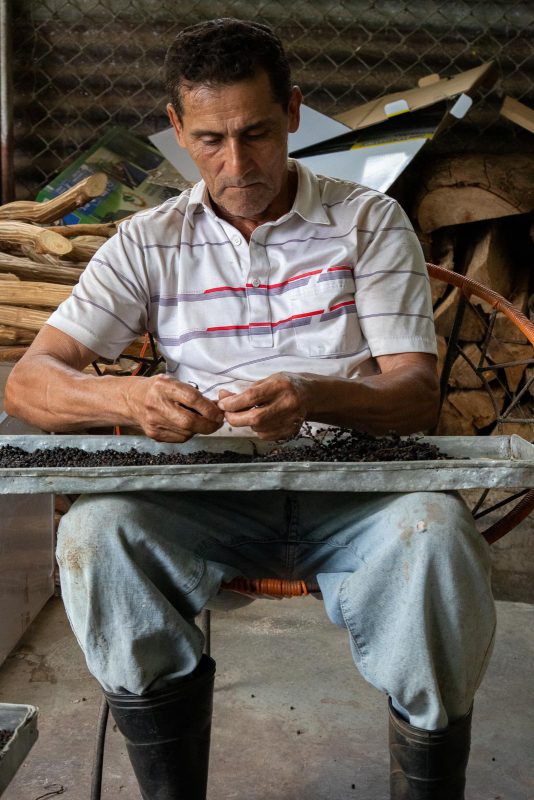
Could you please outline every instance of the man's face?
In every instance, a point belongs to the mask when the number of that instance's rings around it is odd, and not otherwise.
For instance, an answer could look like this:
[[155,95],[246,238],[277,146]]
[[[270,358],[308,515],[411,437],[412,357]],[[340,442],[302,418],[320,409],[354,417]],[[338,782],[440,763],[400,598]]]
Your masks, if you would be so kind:
[[187,148],[208,187],[211,199],[227,216],[251,219],[274,219],[287,210],[287,136],[298,128],[301,93],[297,87],[293,88],[287,113],[273,98],[268,75],[260,70],[254,77],[234,84],[214,87],[201,85],[182,90],[181,94],[184,113],[180,121],[170,103],[167,109],[180,145]]

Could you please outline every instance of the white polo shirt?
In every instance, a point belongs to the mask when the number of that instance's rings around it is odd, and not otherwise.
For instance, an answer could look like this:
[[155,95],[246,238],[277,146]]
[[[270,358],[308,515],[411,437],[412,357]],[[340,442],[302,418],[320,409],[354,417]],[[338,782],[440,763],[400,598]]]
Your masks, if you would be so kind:
[[72,294],[47,321],[105,358],[115,359],[134,338],[150,330],[167,365],[167,371],[181,381],[193,381],[206,396],[216,399],[219,389],[242,390],[246,384],[278,371],[315,373],[350,378],[377,371],[373,356],[406,352],[436,352],[430,289],[422,251],[408,218],[393,199],[357,184],[314,175],[300,163],[290,160],[290,169],[298,169],[298,189],[292,209],[278,220],[257,227],[248,242],[238,230],[212,212],[204,181],[177,196],[120,224],[118,233],[103,245],[87,266]]

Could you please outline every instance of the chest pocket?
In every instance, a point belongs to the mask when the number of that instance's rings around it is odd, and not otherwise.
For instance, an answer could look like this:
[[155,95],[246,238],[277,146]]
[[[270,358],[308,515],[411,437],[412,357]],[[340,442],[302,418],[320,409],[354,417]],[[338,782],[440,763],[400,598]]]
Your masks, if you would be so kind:
[[356,311],[355,284],[352,276],[331,278],[329,273],[323,273],[315,282],[292,292],[290,300],[293,325],[295,354],[316,357],[326,357],[357,352],[362,346],[362,336]]

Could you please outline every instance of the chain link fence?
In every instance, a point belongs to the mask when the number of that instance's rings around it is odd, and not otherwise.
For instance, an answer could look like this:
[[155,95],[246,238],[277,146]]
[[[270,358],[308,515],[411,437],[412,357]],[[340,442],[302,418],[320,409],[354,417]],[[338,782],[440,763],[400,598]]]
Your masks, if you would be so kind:
[[470,0],[428,0],[421,2],[398,0],[294,0],[291,4],[280,0],[224,0],[20,0],[13,9],[14,159],[17,198],[32,198],[45,183],[102,136],[112,126],[122,126],[143,137],[166,127],[163,61],[168,44],[181,27],[215,16],[250,18],[273,25],[289,50],[295,81],[302,87],[306,103],[330,116],[389,92],[412,88],[422,76],[434,72],[447,77],[492,59],[498,63],[500,79],[492,91],[479,94],[475,109],[435,142],[438,153],[486,149],[490,152],[533,148],[532,134],[498,117],[504,93],[534,106],[534,62],[532,40],[534,13],[530,1],[474,2]]

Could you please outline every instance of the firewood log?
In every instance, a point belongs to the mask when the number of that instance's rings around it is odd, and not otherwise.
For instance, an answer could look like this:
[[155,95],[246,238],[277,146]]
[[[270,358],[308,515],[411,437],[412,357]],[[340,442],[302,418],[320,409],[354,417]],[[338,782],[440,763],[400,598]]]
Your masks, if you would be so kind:
[[107,240],[105,237],[95,236],[79,236],[70,240],[72,244],[72,251],[67,258],[77,261],[87,261],[91,259],[100,248]]
[[[461,290],[455,287],[438,305],[434,313],[436,334],[449,337],[452,329],[457,307],[461,294]],[[486,324],[482,310],[478,313],[467,303],[461,327],[459,339],[468,342],[479,342],[483,341],[486,330]]]
[[447,351],[447,340],[442,336],[436,336],[438,356],[437,354],[437,365],[438,375],[441,375]]
[[8,362],[10,363],[18,361],[27,352],[28,348],[23,346],[15,347],[0,347],[0,362]]
[[12,221],[0,221],[0,243],[3,245],[23,247],[21,246],[28,246],[37,253],[46,253],[58,256],[64,256],[72,251],[72,245],[69,240],[59,234],[41,227],[24,222]]
[[[508,343],[528,344],[527,338],[512,321],[504,314],[500,312],[496,315],[492,331],[493,336],[500,341]],[[524,288],[519,288],[512,293],[509,299],[512,304],[522,312],[528,315],[528,304],[529,296],[528,289]]]
[[472,154],[435,161],[423,177],[423,187],[416,201],[415,215],[419,226],[424,233],[441,227],[529,212],[534,208],[534,159],[532,155],[516,153],[500,155]]
[[[486,427],[495,421],[497,414],[492,400],[488,393],[484,390],[474,390],[470,391],[462,390],[454,390],[449,392],[447,399],[462,416],[466,420],[478,430]],[[500,387],[496,387],[494,391],[498,412],[502,408],[502,404],[504,399],[504,390]]]
[[72,237],[89,236],[102,237],[105,239],[109,238],[115,234],[117,229],[115,222],[109,223],[77,223],[69,225],[62,225],[48,226],[48,229],[60,234],[68,238]]
[[50,316],[50,312],[15,306],[0,305],[0,325],[4,325],[16,327],[29,331],[38,332]]
[[[503,367],[506,377],[507,384],[509,389],[512,393],[516,391],[526,370],[527,362],[534,358],[534,350],[530,344],[502,343],[492,338],[488,344],[487,351],[488,356],[494,364],[510,364]],[[514,362],[522,362],[515,365]]]
[[443,404],[441,411],[438,425],[436,429],[436,434],[442,436],[452,435],[471,436],[477,434],[477,429],[471,420],[458,411],[447,397]]
[[[37,333],[48,320],[50,316],[50,312],[18,306],[0,305],[0,325],[10,326]],[[144,344],[144,337],[138,337],[122,352],[126,356],[130,355],[139,356]]]
[[20,281],[20,279],[17,275],[10,273],[4,273],[0,272],[0,281]]
[[[515,267],[511,257],[506,233],[502,226],[497,223],[487,223],[473,247],[466,271],[466,276],[492,289],[508,299],[511,294],[516,283],[517,276]],[[472,300],[475,304],[480,304],[487,312],[491,310],[491,306],[475,296]]]
[[492,431],[492,435],[518,435],[530,442],[534,442],[534,424],[530,421],[534,419],[534,403],[528,401],[521,403],[513,409],[510,415],[515,421],[508,422],[506,418]]
[[5,345],[12,345],[24,343],[25,344],[30,343],[33,337],[31,333],[20,329],[3,325],[0,325],[0,344]]
[[[483,382],[463,356],[459,354],[452,367],[449,380],[449,385],[458,389],[478,389],[484,386]],[[467,345],[462,349],[473,365],[478,366],[480,360],[481,352],[479,348],[476,344],[472,343]],[[484,375],[488,381],[493,377],[491,374]]]
[[[106,364],[99,362],[97,362],[98,367],[103,375],[116,375],[124,373],[131,370],[131,365],[128,371],[123,364],[118,363]],[[83,371],[90,374],[94,374],[95,370],[91,363],[90,365],[86,366]]]
[[3,281],[0,285],[0,303],[8,305],[47,307],[55,308],[62,302],[69,297],[72,291],[72,286],[42,282],[16,281],[11,282]]
[[7,272],[12,273],[24,279],[43,280],[55,283],[74,284],[78,281],[83,269],[56,259],[37,261],[8,253],[0,252],[0,274]]
[[32,201],[16,201],[0,206],[0,220],[18,220],[42,224],[52,223],[74,210],[84,205],[90,200],[103,194],[107,186],[108,179],[105,173],[95,173],[82,180],[77,184],[56,197],[42,202]]

